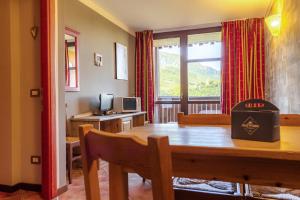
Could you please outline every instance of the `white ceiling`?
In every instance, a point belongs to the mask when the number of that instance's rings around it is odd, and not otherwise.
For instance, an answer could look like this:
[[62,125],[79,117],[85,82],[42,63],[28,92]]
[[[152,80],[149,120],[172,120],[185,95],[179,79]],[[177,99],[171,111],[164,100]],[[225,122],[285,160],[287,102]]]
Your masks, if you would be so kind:
[[270,6],[272,0],[89,0],[100,7],[133,31],[138,31],[148,29],[159,31],[174,29],[191,28],[206,26],[219,23],[225,21],[246,18],[261,17],[265,16]]

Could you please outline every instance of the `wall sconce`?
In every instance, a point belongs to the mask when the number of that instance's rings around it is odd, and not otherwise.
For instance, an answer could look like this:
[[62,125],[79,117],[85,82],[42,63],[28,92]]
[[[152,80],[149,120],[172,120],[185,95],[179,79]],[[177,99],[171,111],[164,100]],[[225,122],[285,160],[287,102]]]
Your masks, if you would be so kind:
[[281,15],[283,7],[284,1],[282,0],[275,0],[273,4],[273,7],[271,12],[269,16],[265,18],[265,21],[269,30],[273,36],[278,36],[280,33],[282,22],[282,15]]
[[273,36],[278,36],[280,34],[281,24],[281,14],[273,14],[275,15],[271,15],[265,18],[265,21],[269,30]]

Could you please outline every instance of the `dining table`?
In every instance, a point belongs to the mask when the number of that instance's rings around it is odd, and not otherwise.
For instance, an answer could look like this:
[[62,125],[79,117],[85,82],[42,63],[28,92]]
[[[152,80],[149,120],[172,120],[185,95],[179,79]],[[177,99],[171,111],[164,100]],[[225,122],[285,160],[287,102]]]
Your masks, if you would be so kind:
[[219,180],[240,183],[281,187],[290,188],[300,188],[300,126],[280,126],[280,140],[275,142],[265,142],[235,139],[231,138],[231,125],[182,125],[175,123],[168,124],[148,124],[148,125],[134,128],[120,134],[133,135],[146,143],[148,135],[155,135],[168,136],[171,152],[173,172],[173,176],[191,178],[197,178],[209,180]]

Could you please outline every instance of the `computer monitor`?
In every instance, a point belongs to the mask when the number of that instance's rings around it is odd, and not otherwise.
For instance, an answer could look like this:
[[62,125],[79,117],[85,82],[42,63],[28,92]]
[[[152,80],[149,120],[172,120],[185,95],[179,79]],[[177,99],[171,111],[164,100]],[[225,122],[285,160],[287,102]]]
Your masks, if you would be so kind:
[[99,95],[99,100],[100,102],[99,106],[99,110],[101,114],[106,114],[108,110],[109,111],[113,109],[113,101],[114,97],[113,94],[107,94],[103,93]]

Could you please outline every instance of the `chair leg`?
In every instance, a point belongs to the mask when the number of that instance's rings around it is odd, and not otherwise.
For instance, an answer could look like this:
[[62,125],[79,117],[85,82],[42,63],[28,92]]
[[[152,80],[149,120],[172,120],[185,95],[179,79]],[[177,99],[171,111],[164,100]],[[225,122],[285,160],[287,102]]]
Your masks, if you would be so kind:
[[248,196],[253,197],[253,195],[251,191],[250,185],[248,184],[244,184],[245,190],[245,196],[246,196],[250,197]]
[[122,169],[122,167],[111,163],[109,163],[109,192],[110,200],[128,200],[128,194],[129,196],[128,189],[128,173],[124,172]]
[[68,168],[68,174],[69,184],[72,184],[72,164],[73,150],[71,146],[72,145],[67,145],[67,154],[68,160],[67,158]]
[[245,191],[244,184],[238,183],[237,182],[237,187],[238,191],[237,192],[241,194],[243,196],[245,196]]

